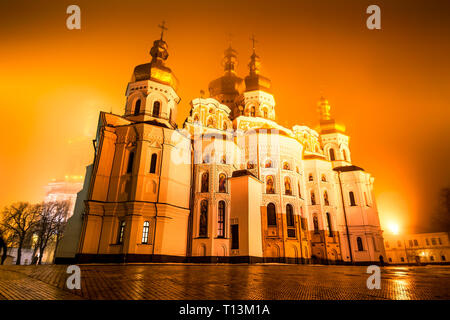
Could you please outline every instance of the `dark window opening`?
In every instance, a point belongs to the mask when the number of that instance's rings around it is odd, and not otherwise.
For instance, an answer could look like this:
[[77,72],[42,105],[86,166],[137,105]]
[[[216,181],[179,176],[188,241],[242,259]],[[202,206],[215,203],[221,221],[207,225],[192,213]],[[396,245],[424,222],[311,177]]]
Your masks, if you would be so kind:
[[156,153],[153,153],[151,157],[150,172],[151,173],[155,173],[156,171],[157,155]]
[[269,203],[267,206],[267,222],[268,226],[276,226],[276,211],[275,206],[273,203]]

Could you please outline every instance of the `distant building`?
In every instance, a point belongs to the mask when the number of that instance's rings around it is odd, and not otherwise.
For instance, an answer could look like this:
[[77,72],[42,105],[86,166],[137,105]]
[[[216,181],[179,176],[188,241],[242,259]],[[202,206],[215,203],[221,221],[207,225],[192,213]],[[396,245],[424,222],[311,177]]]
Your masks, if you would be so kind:
[[390,264],[418,264],[449,263],[450,259],[450,247],[449,234],[446,232],[439,232],[435,233],[423,233],[403,235],[384,235],[386,255]]
[[72,216],[78,192],[82,189],[83,185],[82,181],[83,177],[81,176],[66,176],[64,180],[56,180],[51,182],[45,187],[46,191],[44,202],[63,201],[70,201],[68,217],[69,218]]

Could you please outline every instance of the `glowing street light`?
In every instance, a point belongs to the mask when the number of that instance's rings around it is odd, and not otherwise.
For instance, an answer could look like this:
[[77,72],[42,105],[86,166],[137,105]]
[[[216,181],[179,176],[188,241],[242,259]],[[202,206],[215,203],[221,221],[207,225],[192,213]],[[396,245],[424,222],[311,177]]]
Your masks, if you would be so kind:
[[390,223],[388,226],[389,229],[392,234],[397,235],[399,234],[399,225],[395,223]]

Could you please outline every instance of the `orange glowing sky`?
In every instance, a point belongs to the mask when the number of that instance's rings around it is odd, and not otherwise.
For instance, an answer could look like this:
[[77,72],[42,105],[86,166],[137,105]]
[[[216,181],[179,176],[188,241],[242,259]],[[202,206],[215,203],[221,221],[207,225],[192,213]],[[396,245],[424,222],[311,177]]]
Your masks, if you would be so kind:
[[[189,112],[189,101],[199,95],[200,90],[207,90],[208,82],[222,74],[220,62],[231,32],[233,46],[239,53],[239,74],[245,77],[251,49],[250,35],[254,33],[258,39],[257,51],[262,60],[262,73],[272,79],[278,123],[290,127],[296,124],[317,125],[316,104],[322,93],[330,101],[332,115],[347,126],[353,162],[374,174],[377,199],[382,225],[397,221],[403,229],[429,223],[427,216],[436,208],[438,190],[450,184],[448,165],[450,154],[448,91],[450,84],[450,32],[450,3],[434,1],[244,1],[9,1],[0,2],[0,97],[2,112],[0,131],[3,141],[0,157],[0,207],[19,200],[40,201],[44,195],[44,186],[53,178],[60,178],[67,174],[84,174],[84,167],[92,161],[93,152],[92,143],[100,110],[123,114],[125,88],[135,65],[149,61],[149,49],[159,34],[158,24],[164,19],[169,29],[165,38],[169,45],[169,58],[167,62],[180,80],[179,94],[182,98],[177,121],[180,126]],[[365,28],[365,9],[370,3],[381,6],[382,31],[371,31]],[[71,3],[81,6],[82,31],[69,31],[65,27],[66,9]]]

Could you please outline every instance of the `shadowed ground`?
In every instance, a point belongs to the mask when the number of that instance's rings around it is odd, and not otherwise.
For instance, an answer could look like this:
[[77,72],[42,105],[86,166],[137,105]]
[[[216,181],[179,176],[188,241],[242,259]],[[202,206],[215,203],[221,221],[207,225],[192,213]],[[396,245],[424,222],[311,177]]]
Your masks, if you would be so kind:
[[138,299],[155,300],[232,300],[261,299],[267,300],[338,299],[400,299],[404,300],[415,299],[450,299],[450,266],[400,267],[382,267],[381,290],[368,290],[365,283],[370,274],[366,274],[367,267],[353,266],[285,265],[278,264],[246,265],[154,264],[127,264],[125,265],[81,265],[81,290],[71,290],[66,288],[67,266],[61,265],[21,266],[0,266],[0,299],[43,299],[47,300],[86,299],[114,299],[134,300]]

